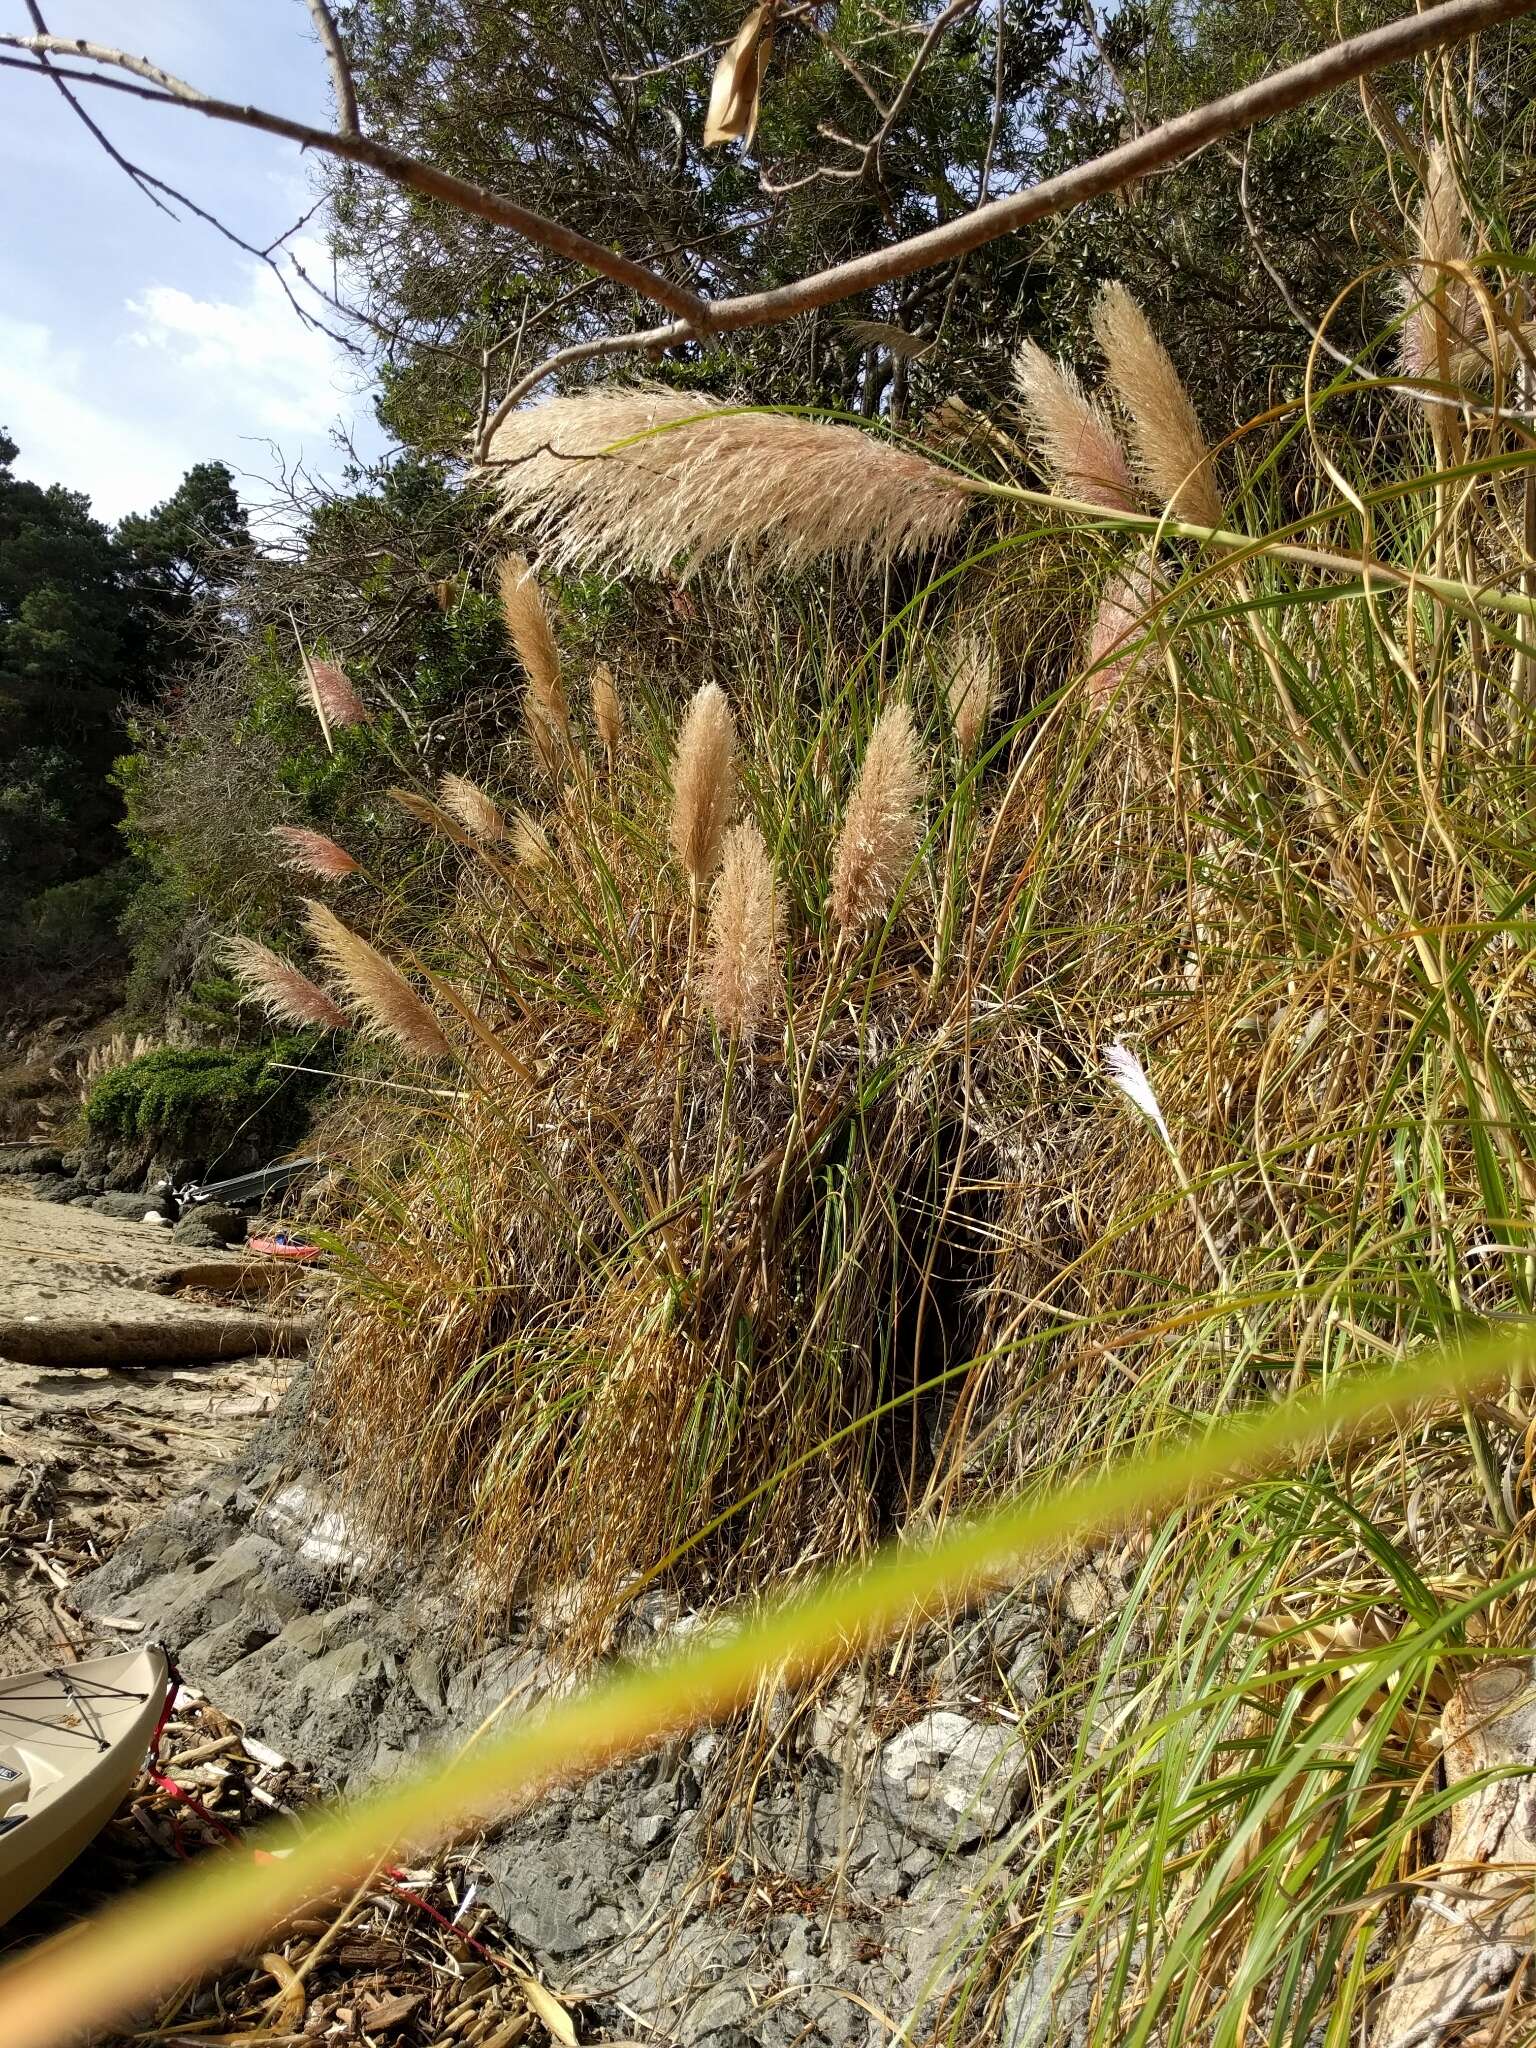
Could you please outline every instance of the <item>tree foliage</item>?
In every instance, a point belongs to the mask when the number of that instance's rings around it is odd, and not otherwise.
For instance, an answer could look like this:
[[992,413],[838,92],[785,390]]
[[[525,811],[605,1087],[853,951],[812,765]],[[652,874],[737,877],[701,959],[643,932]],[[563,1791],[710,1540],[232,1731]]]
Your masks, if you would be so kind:
[[252,544],[229,470],[219,463],[200,464],[165,503],[110,530],[92,515],[87,498],[60,486],[42,487],[15,475],[18,444],[0,434],[0,931],[14,949],[58,924],[46,895],[62,887],[76,912],[109,911],[115,892],[97,880],[121,859],[119,796],[111,780],[112,762],[124,744],[124,716],[163,693],[172,670],[196,659],[196,626],[221,605]]

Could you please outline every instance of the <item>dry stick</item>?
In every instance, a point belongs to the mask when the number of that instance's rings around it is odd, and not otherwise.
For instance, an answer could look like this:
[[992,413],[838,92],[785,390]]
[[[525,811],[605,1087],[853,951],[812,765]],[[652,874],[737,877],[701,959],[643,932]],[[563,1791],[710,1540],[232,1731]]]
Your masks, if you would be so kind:
[[104,45],[56,36],[0,35],[0,44],[35,58],[70,56],[130,73],[126,80],[83,71],[68,76],[269,133],[373,169],[400,185],[517,231],[531,241],[627,287],[679,317],[668,327],[581,344],[582,358],[565,349],[519,381],[491,418],[489,433],[516,403],[558,367],[596,354],[649,347],[780,322],[954,259],[985,243],[1165,169],[1230,134],[1295,108],[1369,74],[1530,13],[1536,0],[1448,0],[1443,4],[1345,40],[1236,92],[1208,103],[1071,170],[913,237],[769,291],[707,303],[659,274],[513,201],[368,137],[319,129],[265,111],[208,97],[142,59]]
[[306,0],[330,71],[336,101],[339,133],[357,136],[360,130],[354,84],[336,23],[326,0]]

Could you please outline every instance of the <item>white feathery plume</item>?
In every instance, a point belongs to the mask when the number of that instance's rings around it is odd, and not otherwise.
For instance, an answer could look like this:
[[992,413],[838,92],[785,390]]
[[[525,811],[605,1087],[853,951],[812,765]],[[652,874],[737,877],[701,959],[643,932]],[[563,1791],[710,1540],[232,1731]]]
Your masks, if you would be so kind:
[[1167,1122],[1147,1073],[1136,1055],[1119,1040],[1111,1040],[1102,1048],[1101,1057],[1106,1076],[1156,1128],[1167,1146],[1172,1150],[1173,1143]]
[[1201,1209],[1193,1185],[1179,1153],[1153,1086],[1139,1058],[1118,1039],[1108,1041],[1101,1050],[1101,1060],[1106,1077],[1156,1129],[1171,1160],[1178,1185],[1187,1203],[1223,1291],[1230,1289],[1230,1277],[1218,1246]]

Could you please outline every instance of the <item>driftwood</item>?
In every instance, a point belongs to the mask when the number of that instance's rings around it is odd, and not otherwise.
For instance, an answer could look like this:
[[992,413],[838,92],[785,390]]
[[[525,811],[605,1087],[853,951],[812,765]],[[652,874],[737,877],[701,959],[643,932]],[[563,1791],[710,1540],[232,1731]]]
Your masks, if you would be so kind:
[[[1526,1661],[1486,1666],[1467,1679],[1449,1700],[1443,1712],[1444,1763],[1449,1786],[1489,1772],[1505,1773],[1469,1791],[1451,1810],[1449,1841],[1438,1868],[1415,1901],[1416,1927],[1385,1998],[1372,2035],[1372,2048],[1435,2048],[1449,2038],[1469,2045],[1499,2038],[1495,2024],[1518,1971],[1529,1963],[1536,1916],[1536,1666]],[[1468,2031],[1480,2018],[1489,2021],[1489,2031]]]
[[169,1304],[165,1311],[112,1317],[66,1314],[35,1320],[0,1317],[0,1358],[30,1364],[89,1367],[124,1367],[204,1362],[257,1355],[297,1355],[305,1349],[311,1331],[307,1321],[236,1311],[196,1310]]

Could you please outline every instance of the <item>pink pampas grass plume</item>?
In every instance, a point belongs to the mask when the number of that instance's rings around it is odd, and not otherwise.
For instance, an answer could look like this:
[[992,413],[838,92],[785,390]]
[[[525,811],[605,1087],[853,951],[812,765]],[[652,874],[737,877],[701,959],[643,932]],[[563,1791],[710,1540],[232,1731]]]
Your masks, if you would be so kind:
[[1087,396],[1072,369],[1056,363],[1032,341],[1017,351],[1013,367],[1014,380],[1038,458],[1062,495],[1114,511],[1132,512],[1138,508],[1139,496],[1125,452],[1104,410]]
[[349,1029],[349,1019],[335,1002],[293,964],[259,942],[243,937],[231,937],[222,944],[221,955],[248,999],[256,1001],[273,1021],[329,1030]]
[[289,868],[324,879],[339,880],[360,871],[360,864],[339,844],[324,834],[303,827],[280,825],[270,828],[271,835],[285,847],[284,862]]
[[762,834],[754,823],[742,821],[725,834],[718,874],[711,894],[708,949],[701,976],[705,999],[723,1033],[750,1036],[767,1014],[778,992],[780,976],[778,954],[781,924],[774,871]]
[[390,961],[345,925],[322,902],[306,900],[306,926],[315,947],[334,972],[358,1013],[363,1035],[387,1041],[423,1059],[451,1058],[453,1051],[433,1012]]
[[1148,555],[1142,553],[1128,568],[1113,571],[1102,586],[1090,633],[1086,659],[1086,686],[1089,709],[1097,714],[1130,683],[1151,672],[1160,655],[1149,613],[1159,596],[1159,587]]
[[1226,515],[1214,475],[1214,464],[1188,394],[1169,355],[1155,335],[1140,305],[1123,285],[1111,284],[1101,292],[1094,313],[1094,332],[1105,357],[1110,382],[1123,409],[1140,472],[1159,503],[1167,505],[1178,519],[1206,527],[1222,527]]
[[672,769],[673,798],[670,825],[671,846],[688,879],[693,902],[698,905],[719,858],[723,838],[734,811],[736,726],[729,702],[717,684],[704,684],[692,699],[680,729]]
[[641,386],[613,387],[552,399],[510,415],[493,438],[490,463],[509,512],[547,534],[554,559],[580,566],[600,562],[611,575],[634,569],[659,574],[681,561],[685,575],[708,557],[723,557],[731,568],[794,571],[828,555],[877,562],[950,539],[967,514],[969,486],[924,456],[867,432],[783,413],[745,409],[698,395]]
[[900,703],[884,709],[875,722],[835,847],[829,909],[834,923],[842,933],[855,933],[887,913],[909,868],[921,836],[921,820],[918,809],[926,781],[910,710]]
[[373,715],[363,702],[350,680],[339,666],[326,660],[307,658],[307,669],[313,697],[322,715],[322,723],[331,728],[339,728],[371,721]]

